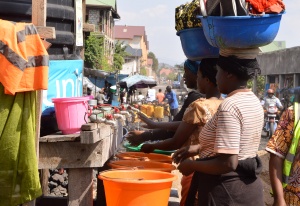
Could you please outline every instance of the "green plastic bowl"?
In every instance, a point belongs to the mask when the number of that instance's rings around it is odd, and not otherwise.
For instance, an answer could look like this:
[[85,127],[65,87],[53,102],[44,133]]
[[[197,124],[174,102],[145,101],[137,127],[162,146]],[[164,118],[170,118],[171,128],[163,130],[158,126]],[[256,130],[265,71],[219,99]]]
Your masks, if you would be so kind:
[[[135,152],[140,152],[141,148],[144,143],[141,144],[137,146],[132,146],[128,143],[124,143],[124,146],[127,150]],[[170,155],[176,151],[174,150],[168,151],[164,150],[160,150],[156,149],[152,152],[155,153],[169,155]]]

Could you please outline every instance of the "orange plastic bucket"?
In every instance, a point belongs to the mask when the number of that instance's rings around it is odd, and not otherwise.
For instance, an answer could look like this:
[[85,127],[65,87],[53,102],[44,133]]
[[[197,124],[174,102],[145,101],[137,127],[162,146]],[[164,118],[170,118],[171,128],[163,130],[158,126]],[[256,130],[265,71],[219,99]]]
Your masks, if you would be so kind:
[[177,176],[173,174],[159,171],[147,170],[109,170],[103,172],[99,174],[98,178],[103,180],[105,192],[107,206],[164,206],[168,205],[168,201],[172,184],[172,181],[176,180]]
[[157,162],[151,161],[145,161],[127,160],[119,160],[117,161],[112,161],[108,163],[108,166],[112,168],[113,169],[139,169],[154,170],[158,171],[171,172],[171,171],[176,169],[177,168],[173,165],[168,163]]
[[135,160],[148,161],[152,161],[168,163],[172,163],[172,159],[171,156],[164,155],[160,154],[151,153],[135,152],[125,152],[121,153],[117,153],[116,155],[119,159],[124,160]]

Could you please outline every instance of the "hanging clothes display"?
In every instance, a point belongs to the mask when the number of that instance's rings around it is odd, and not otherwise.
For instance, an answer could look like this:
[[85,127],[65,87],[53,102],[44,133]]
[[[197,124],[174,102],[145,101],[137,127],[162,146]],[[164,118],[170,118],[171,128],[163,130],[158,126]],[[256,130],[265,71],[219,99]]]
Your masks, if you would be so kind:
[[200,15],[200,9],[199,0],[193,0],[192,2],[181,5],[175,8],[175,27],[176,31],[179,31],[185,29],[192,28],[201,27],[201,22],[199,18],[197,18],[197,15]]
[[47,89],[48,83],[48,72],[49,56],[38,34],[35,26],[30,23],[16,23],[4,20],[0,20],[0,47],[3,49],[0,49],[0,81],[4,86],[6,94],[14,94],[17,92],[31,91],[36,90]]
[[19,205],[33,200],[42,195],[38,171],[38,164],[36,154],[36,111],[37,93],[35,90],[48,89],[48,72],[49,56],[40,38],[34,25],[30,23],[16,23],[4,20],[0,20],[0,97],[0,169],[0,206],[15,205]]
[[0,117],[0,165],[0,206],[17,205],[30,201],[39,197],[42,193],[39,179],[37,157],[36,159],[35,136],[36,131],[35,127],[36,117],[36,91],[18,93],[14,96],[4,94],[4,87],[0,83]]

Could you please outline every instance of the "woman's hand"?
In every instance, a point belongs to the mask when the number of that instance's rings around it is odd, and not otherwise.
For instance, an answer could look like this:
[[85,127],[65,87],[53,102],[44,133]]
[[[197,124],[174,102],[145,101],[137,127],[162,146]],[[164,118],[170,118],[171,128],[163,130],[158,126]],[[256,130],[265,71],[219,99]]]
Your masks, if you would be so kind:
[[143,144],[141,148],[141,152],[148,153],[149,153],[153,152],[155,148],[154,148],[152,144]]
[[152,121],[152,120],[142,113],[138,113],[139,117],[147,126],[144,127],[150,129],[155,129],[156,127],[156,122]]
[[174,163],[178,164],[188,158],[196,155],[199,153],[200,146],[198,145],[192,145],[185,147],[177,150],[173,155],[172,158]]
[[145,141],[141,136],[142,132],[143,133],[145,132],[143,131],[134,130],[134,131],[129,132],[126,138],[129,142],[130,144],[134,146],[138,146],[139,145]]
[[187,176],[191,174],[195,171],[193,167],[193,165],[195,161],[189,159],[185,159],[187,160],[182,161],[177,168],[183,175]]

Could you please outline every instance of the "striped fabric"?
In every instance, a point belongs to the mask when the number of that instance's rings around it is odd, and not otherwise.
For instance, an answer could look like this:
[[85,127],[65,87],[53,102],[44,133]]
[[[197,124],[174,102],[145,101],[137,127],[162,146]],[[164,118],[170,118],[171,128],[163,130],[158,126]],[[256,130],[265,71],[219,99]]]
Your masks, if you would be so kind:
[[201,146],[199,157],[204,158],[216,156],[218,153],[229,154],[238,154],[238,159],[243,160],[249,158],[255,157],[259,146],[264,118],[263,110],[257,97],[250,91],[237,92],[230,93],[228,96],[221,104],[217,112],[209,122],[203,128],[199,136],[199,141]]

